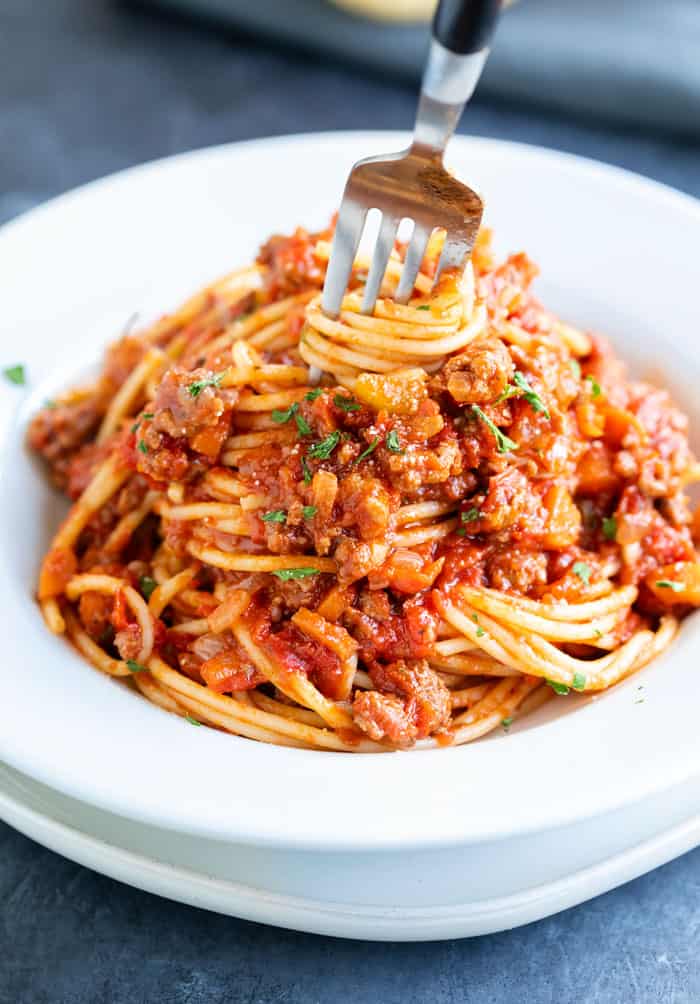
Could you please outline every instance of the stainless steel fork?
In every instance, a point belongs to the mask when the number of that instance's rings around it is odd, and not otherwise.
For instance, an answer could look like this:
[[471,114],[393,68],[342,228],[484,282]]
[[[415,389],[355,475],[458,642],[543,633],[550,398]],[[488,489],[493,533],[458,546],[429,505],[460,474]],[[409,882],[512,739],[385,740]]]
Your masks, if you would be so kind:
[[473,246],[481,222],[483,204],[478,194],[452,177],[443,166],[444,150],[477,83],[489,51],[488,45],[501,7],[501,0],[440,0],[433,22],[431,46],[423,79],[412,144],[408,151],[366,158],[353,166],[342,199],[323,290],[322,305],[325,314],[334,317],[339,313],[369,210],[379,209],[382,217],[363,296],[361,311],[372,313],[401,220],[408,218],[414,224],[395,298],[400,304],[409,301],[433,229],[442,227],[447,232],[435,278],[447,267],[460,267]]

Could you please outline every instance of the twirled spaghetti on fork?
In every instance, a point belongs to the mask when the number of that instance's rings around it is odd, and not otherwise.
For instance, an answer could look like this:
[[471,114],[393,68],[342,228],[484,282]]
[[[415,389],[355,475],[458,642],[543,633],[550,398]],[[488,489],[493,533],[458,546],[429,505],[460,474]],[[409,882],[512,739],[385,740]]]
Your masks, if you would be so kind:
[[556,694],[604,690],[638,669],[670,644],[682,615],[700,603],[700,573],[685,489],[700,473],[687,443],[687,422],[663,390],[629,380],[605,341],[559,322],[529,291],[536,271],[523,254],[496,264],[484,231],[464,275],[446,274],[433,284],[439,239],[430,247],[409,304],[400,306],[390,298],[402,265],[397,247],[372,317],[359,312],[366,264],[358,260],[338,319],[328,319],[319,306],[330,235],[298,232],[268,241],[254,266],[227,275],[148,328],[111,346],[98,382],[51,403],[33,419],[28,438],[74,503],[44,560],[37,592],[45,620],[102,672],[126,680],[156,704],[193,721],[273,744],[363,752],[470,742]]

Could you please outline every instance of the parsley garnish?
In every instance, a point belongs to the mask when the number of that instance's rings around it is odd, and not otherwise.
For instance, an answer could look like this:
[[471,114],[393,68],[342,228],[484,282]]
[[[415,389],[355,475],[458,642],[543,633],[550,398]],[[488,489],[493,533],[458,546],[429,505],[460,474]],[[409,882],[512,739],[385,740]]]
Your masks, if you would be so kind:
[[146,672],[148,671],[147,667],[146,667],[134,660],[129,659],[125,661],[128,668],[131,673]]
[[285,523],[287,518],[284,510],[274,510],[263,514],[261,518],[263,522]]
[[561,696],[565,696],[569,694],[569,687],[565,685],[549,679],[545,679],[545,683],[551,687],[557,695]]
[[548,420],[550,417],[549,411],[539,395],[531,387],[524,376],[520,371],[516,371],[514,375],[514,382],[519,389],[523,391],[523,395],[535,412],[542,413]]
[[304,506],[302,509],[303,517],[305,520],[312,519],[318,511],[316,506]]
[[303,477],[304,484],[310,484],[313,476],[305,457],[301,457],[301,462]]
[[5,378],[10,382],[16,385],[24,385],[26,382],[26,377],[25,368],[23,364],[19,364],[6,368],[3,371]]
[[157,583],[153,578],[146,576],[142,576],[139,581],[140,589],[142,594],[146,600],[149,600],[152,594],[157,587]]
[[297,412],[294,417],[299,433],[303,436],[307,436],[312,434],[312,429],[301,414]]
[[397,432],[394,429],[387,433],[385,442],[388,450],[394,453],[401,454],[405,452],[400,443]]
[[477,624],[476,637],[483,637],[486,633],[484,629],[479,625],[478,616],[475,612],[472,616],[472,620]]
[[611,541],[615,541],[617,530],[617,522],[615,516],[611,517],[604,517],[602,521],[602,527],[604,538]]
[[304,399],[308,401],[313,401],[317,399],[323,392],[322,388],[314,388],[306,393]]
[[594,634],[597,640],[598,639],[602,638],[602,632],[600,629],[596,628],[595,630],[594,628]]
[[294,403],[284,410],[274,409],[271,414],[272,421],[278,424],[283,424],[289,421],[296,413],[299,407],[298,403]]
[[143,440],[139,440],[137,444],[137,448],[141,453],[146,454],[149,452],[148,447]]
[[206,387],[218,387],[225,374],[222,372],[192,383],[187,388],[188,392],[193,398],[197,398]]
[[581,369],[579,361],[576,359],[570,359],[570,367],[573,374],[579,380],[581,376]]
[[472,404],[472,411],[484,422],[495,437],[498,453],[504,453],[518,449],[518,445],[503,433],[498,428],[492,420],[488,418],[479,406]]
[[479,508],[473,507],[468,510],[462,512],[460,517],[462,523],[467,523],[476,520],[480,518],[480,513]]
[[338,394],[334,395],[334,404],[346,412],[352,412],[360,410],[361,406],[353,398]]
[[310,458],[323,460],[328,459],[340,440],[340,433],[336,431],[327,436],[324,440],[314,444],[309,448],[308,455]]
[[319,570],[315,568],[305,567],[298,567],[300,568],[282,569],[275,570],[271,573],[280,579],[280,580],[285,581],[305,578],[319,573]]
[[501,724],[505,731],[509,731],[508,730],[514,719],[512,715],[508,717],[503,719]]
[[371,454],[373,453],[379,443],[379,438],[377,437],[356,459],[355,464],[359,464],[363,460]]
[[657,587],[662,588],[670,589],[674,592],[679,592],[683,591],[685,587],[683,583],[673,581],[669,580],[659,580],[655,583]]
[[148,420],[155,418],[154,413],[143,413],[142,418]]
[[585,687],[587,678],[585,673],[580,672],[576,672],[573,677],[572,688],[577,691],[583,691]]
[[193,717],[188,714],[184,716],[186,721],[192,725],[197,726],[201,726],[202,723]]
[[578,576],[585,584],[589,584],[591,572],[589,565],[584,562],[575,562],[572,569],[574,574]]
[[426,304],[422,305],[421,305],[416,308],[417,310],[426,311],[430,310],[430,305]]
[[601,387],[592,375],[588,375],[584,378],[591,384],[591,394],[593,398],[598,398],[601,394]]

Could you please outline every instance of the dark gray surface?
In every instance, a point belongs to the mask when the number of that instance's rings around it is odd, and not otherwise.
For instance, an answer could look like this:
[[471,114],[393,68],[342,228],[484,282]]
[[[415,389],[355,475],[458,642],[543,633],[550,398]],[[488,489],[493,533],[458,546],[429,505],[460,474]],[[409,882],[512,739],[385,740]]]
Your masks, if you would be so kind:
[[[700,999],[700,850],[591,903],[515,932],[477,939],[426,945],[372,945],[294,934],[207,914],[134,891],[63,860],[0,824],[0,1004],[135,1004],[241,1002],[252,1004],[436,1004],[522,1002],[526,1004],[696,1004]],[[169,23],[96,0],[2,0],[0,7],[0,219],[7,219],[54,194],[130,164],[203,145],[270,134],[329,128],[410,127],[414,100],[411,91],[370,77],[364,80],[338,66],[259,48],[251,40],[218,37],[180,23]],[[700,195],[700,147],[576,124],[483,102],[472,108],[462,127],[477,133],[542,143],[626,166]]]

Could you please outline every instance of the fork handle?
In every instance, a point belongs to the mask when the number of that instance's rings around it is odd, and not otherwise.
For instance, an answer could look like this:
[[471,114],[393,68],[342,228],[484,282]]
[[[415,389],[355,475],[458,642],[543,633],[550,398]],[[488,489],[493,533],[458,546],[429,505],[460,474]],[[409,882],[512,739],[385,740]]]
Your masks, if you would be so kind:
[[423,79],[414,135],[414,150],[427,152],[431,157],[441,157],[467,102],[473,93],[489,52],[489,44],[502,4],[501,0],[441,0],[437,8],[433,23],[431,46]]

